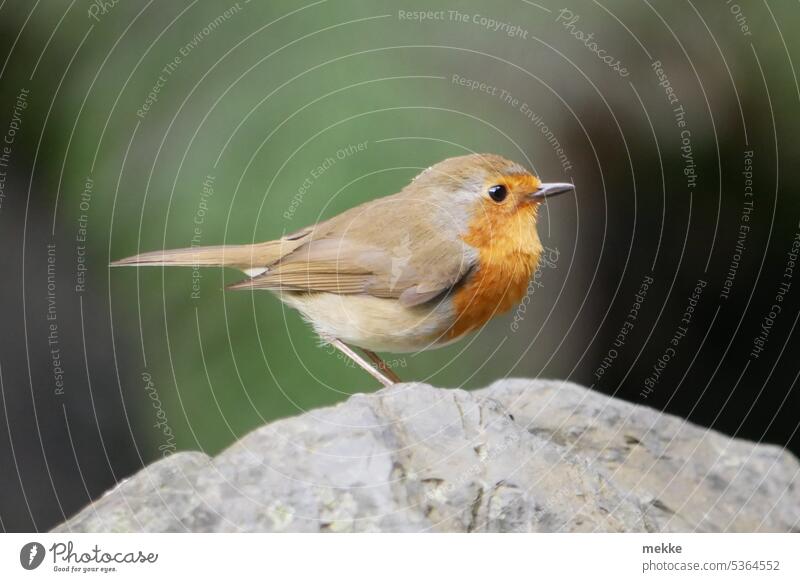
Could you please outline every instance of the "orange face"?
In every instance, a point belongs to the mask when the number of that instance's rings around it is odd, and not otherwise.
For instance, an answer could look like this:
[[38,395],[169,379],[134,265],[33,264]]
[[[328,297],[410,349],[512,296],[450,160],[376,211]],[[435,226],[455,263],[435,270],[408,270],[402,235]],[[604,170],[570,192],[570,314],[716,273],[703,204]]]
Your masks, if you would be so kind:
[[518,252],[536,251],[538,244],[535,228],[535,221],[539,200],[531,196],[540,188],[541,182],[537,177],[528,173],[516,173],[506,175],[494,176],[486,180],[484,187],[485,194],[475,208],[464,241],[482,251],[489,251],[501,257]]

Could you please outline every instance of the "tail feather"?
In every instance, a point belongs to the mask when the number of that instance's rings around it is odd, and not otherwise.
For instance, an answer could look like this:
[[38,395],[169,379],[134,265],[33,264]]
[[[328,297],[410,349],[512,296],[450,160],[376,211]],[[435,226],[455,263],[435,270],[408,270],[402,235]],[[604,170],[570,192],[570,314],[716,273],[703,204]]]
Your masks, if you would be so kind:
[[210,266],[233,267],[248,273],[261,271],[295,249],[303,243],[299,240],[278,239],[278,240],[248,245],[228,245],[184,248],[180,249],[152,251],[129,257],[112,262],[110,266]]

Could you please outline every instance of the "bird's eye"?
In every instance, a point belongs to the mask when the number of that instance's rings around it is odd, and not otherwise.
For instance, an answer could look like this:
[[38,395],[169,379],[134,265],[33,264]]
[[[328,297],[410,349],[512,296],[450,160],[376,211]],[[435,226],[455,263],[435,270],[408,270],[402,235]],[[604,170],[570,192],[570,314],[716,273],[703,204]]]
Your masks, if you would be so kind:
[[489,188],[488,191],[489,196],[496,202],[502,202],[506,198],[508,193],[506,186],[502,185],[495,185]]

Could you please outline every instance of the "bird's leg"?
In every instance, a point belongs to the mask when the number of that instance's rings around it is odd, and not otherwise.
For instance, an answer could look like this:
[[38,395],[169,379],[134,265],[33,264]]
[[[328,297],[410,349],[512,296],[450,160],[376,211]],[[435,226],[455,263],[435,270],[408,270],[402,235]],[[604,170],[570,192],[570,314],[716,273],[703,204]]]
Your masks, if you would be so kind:
[[382,360],[378,354],[370,350],[364,349],[362,347],[362,350],[367,356],[377,367],[377,368],[395,383],[401,383],[402,381],[397,374],[388,367],[386,363]]
[[382,371],[377,369],[356,352],[340,340],[336,338],[322,338],[351,359],[386,387],[392,386],[395,382],[393,379]]

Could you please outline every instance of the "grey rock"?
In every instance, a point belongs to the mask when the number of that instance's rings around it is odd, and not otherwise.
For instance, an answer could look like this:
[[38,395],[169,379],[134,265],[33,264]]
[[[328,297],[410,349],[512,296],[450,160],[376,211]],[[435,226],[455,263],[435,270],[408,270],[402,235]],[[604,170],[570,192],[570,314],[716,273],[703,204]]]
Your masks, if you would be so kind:
[[800,463],[782,448],[737,440],[645,407],[623,402],[567,382],[535,380],[502,380],[483,390],[438,389],[424,384],[404,384],[369,395],[355,395],[342,404],[271,423],[249,434],[213,459],[201,453],[179,453],[157,462],[120,484],[55,530],[61,532],[265,531],[520,532],[639,532],[796,531],[800,524]]

